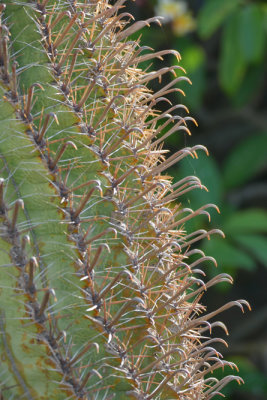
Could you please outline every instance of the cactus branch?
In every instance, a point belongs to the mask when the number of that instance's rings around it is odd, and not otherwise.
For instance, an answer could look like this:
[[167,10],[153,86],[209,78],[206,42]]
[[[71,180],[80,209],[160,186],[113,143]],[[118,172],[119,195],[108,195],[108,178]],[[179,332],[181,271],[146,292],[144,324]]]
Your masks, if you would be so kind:
[[[175,184],[165,172],[188,155],[195,159],[200,149],[208,155],[207,149],[200,145],[178,149],[175,154],[167,156],[162,144],[167,137],[180,131],[190,134],[188,121],[197,122],[191,117],[172,114],[180,109],[189,111],[183,104],[173,105],[168,98],[169,93],[184,92],[178,87],[182,81],[190,82],[180,65],[143,71],[141,63],[171,54],[180,62],[180,54],[173,50],[156,52],[128,37],[151,23],[161,23],[157,17],[131,23],[133,17],[122,9],[126,0],[117,0],[113,6],[109,0],[59,2],[52,0],[7,0],[7,6],[0,5],[0,105],[1,127],[0,154],[0,328],[1,374],[0,391],[6,398],[95,400],[154,399],[182,398],[186,400],[210,398],[217,393],[231,380],[241,380],[234,375],[218,380],[206,374],[231,363],[223,361],[221,354],[212,346],[221,339],[208,338],[216,325],[228,333],[224,323],[208,321],[236,304],[243,310],[245,301],[231,302],[207,314],[200,301],[204,292],[212,286],[221,282],[233,283],[229,275],[223,273],[207,281],[201,264],[216,261],[191,245],[214,234],[223,235],[219,229],[186,231],[188,221],[203,213],[210,219],[208,208],[217,208],[211,203],[193,210],[183,205],[183,195],[197,188],[205,188],[197,177],[183,177]],[[175,78],[153,93],[146,85],[154,79],[162,80],[170,72]],[[167,105],[167,110],[161,113],[157,108],[162,101]]]

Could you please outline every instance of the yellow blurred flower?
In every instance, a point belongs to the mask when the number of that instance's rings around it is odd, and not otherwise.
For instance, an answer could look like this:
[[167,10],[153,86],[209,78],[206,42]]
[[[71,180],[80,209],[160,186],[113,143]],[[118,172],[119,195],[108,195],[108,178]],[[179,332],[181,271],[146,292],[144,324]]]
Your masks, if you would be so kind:
[[174,33],[180,36],[184,35],[189,32],[193,31],[195,29],[196,25],[195,21],[191,13],[188,9],[187,3],[185,1],[173,0],[160,0],[156,8],[156,13],[164,18],[163,22],[171,22],[173,27]]
[[173,23],[173,27],[175,34],[181,36],[186,34],[195,30],[196,26],[196,23],[191,13],[189,11],[184,14],[176,18],[174,18]]

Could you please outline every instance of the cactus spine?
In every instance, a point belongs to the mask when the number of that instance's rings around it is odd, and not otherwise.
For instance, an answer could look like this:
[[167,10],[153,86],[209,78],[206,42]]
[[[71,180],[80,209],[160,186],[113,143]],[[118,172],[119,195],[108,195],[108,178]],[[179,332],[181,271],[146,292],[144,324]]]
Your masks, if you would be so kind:
[[[119,0],[113,5],[106,1],[7,0],[6,5],[0,5],[1,18],[0,35],[0,114],[1,122],[0,153],[0,227],[0,324],[1,342],[0,387],[2,399],[88,399],[92,400],[157,399],[211,399],[229,381],[242,379],[233,375],[219,381],[209,376],[209,372],[233,363],[224,361],[211,344],[223,339],[210,338],[205,334],[215,325],[227,330],[222,322],[207,322],[220,312],[236,305],[243,309],[244,301],[233,301],[206,315],[199,301],[205,289],[223,281],[231,282],[230,275],[222,274],[205,283],[198,277],[204,274],[198,265],[214,260],[189,246],[214,233],[223,234],[218,230],[186,233],[186,222],[215,205],[209,204],[194,211],[172,202],[202,183],[195,177],[186,177],[175,184],[164,173],[167,168],[185,157],[195,157],[198,151],[208,151],[202,146],[182,149],[167,158],[161,142],[169,135],[180,130],[190,133],[186,123],[193,118],[173,116],[169,113],[184,106],[178,105],[161,114],[157,109],[157,103],[165,100],[168,93],[179,90],[175,84],[188,78],[179,75],[181,67],[168,67],[155,72],[143,72],[141,68],[144,61],[170,53],[181,59],[177,51],[152,53],[127,37],[151,22],[158,22],[155,18],[127,26],[132,16],[121,10],[125,1]],[[170,72],[176,75],[175,79],[154,94],[147,88],[146,83]],[[161,137],[160,132],[168,126],[169,130]],[[192,261],[191,257],[197,254],[199,259]]]

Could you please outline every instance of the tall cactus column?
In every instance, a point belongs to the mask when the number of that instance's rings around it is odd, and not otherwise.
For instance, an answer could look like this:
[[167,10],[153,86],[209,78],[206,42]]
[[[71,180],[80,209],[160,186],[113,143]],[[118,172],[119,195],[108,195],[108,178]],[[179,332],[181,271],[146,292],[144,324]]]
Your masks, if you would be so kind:
[[[187,232],[187,221],[203,213],[209,216],[207,209],[217,207],[211,203],[194,211],[183,207],[184,194],[196,188],[204,188],[197,177],[185,177],[175,184],[165,173],[168,168],[186,157],[197,157],[197,151],[208,151],[201,145],[180,149],[170,157],[162,147],[163,139],[178,131],[190,133],[187,123],[194,122],[194,118],[178,116],[175,110],[187,108],[181,105],[173,105],[164,113],[158,112],[157,103],[168,100],[165,96],[174,91],[181,91],[177,86],[181,80],[189,80],[180,66],[166,67],[154,72],[142,72],[142,62],[172,54],[180,61],[179,53],[171,50],[152,53],[128,37],[151,22],[160,22],[156,17],[129,25],[132,16],[122,9],[125,0],[119,0],[112,6],[107,0],[89,1],[9,0],[1,5],[0,48],[0,230],[0,392],[3,399],[75,399],[106,400],[209,399],[219,392],[228,381],[242,379],[233,375],[218,380],[209,376],[210,372],[228,365],[235,368],[234,364],[224,360],[211,344],[225,340],[206,336],[214,326],[220,326],[228,333],[224,323],[208,321],[220,312],[237,304],[243,311],[244,300],[233,301],[208,314],[199,302],[204,290],[220,282],[232,282],[230,275],[221,274],[207,282],[202,279],[201,265],[216,261],[191,245],[214,234],[222,234],[221,230]],[[149,81],[160,78],[166,73],[173,73],[176,78],[153,94],[146,86]]]

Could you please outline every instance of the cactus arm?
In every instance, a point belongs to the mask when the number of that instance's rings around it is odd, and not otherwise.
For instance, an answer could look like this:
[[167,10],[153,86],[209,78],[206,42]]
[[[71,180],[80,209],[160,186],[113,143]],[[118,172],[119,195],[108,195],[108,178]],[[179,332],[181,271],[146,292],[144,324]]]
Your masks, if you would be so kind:
[[[13,39],[7,47],[7,37],[0,36],[2,57],[0,114],[5,128],[1,134],[1,173],[5,181],[5,208],[1,227],[4,233],[13,220],[14,237],[2,236],[3,249],[7,249],[2,264],[10,263],[14,277],[10,291],[21,288],[25,297],[24,308],[30,309],[31,328],[26,333],[27,339],[20,337],[7,347],[10,313],[1,324],[3,349],[7,356],[4,371],[11,370],[10,385],[17,380],[26,397],[40,398],[47,389],[51,399],[65,398],[68,391],[69,399],[137,399],[204,398],[212,394],[212,385],[205,385],[205,373],[229,364],[219,360],[215,351],[201,339],[201,331],[211,324],[206,320],[215,316],[217,311],[197,318],[205,309],[198,301],[206,288],[221,281],[230,281],[225,274],[205,284],[196,274],[202,273],[191,261],[190,245],[220,230],[184,233],[189,211],[194,217],[201,213],[209,214],[202,208],[195,211],[172,206],[171,201],[202,185],[196,177],[186,177],[173,186],[170,178],[161,174],[184,157],[196,157],[197,150],[206,150],[202,145],[183,149],[167,158],[156,135],[162,130],[155,125],[161,115],[153,107],[170,92],[180,90],[173,85],[186,78],[178,77],[153,95],[146,87],[146,83],[169,72],[175,73],[175,68],[164,68],[156,73],[145,73],[137,66],[144,58],[138,43],[127,41],[127,35],[148,24],[144,21],[125,29],[128,13],[116,14],[123,2],[119,0],[112,8],[105,0],[87,3],[42,1],[8,1],[4,15]],[[24,367],[23,374],[18,375],[20,361],[12,368],[15,358],[7,357],[35,332],[41,327],[41,355],[35,354],[33,363],[43,360],[52,363],[51,374],[57,374],[62,379],[47,379],[44,369],[40,368],[41,390],[30,378],[30,368]],[[21,251],[25,229],[31,237],[31,244],[25,251],[25,262],[21,267],[11,250],[18,247]],[[182,118],[166,135],[183,128],[187,133],[186,120]],[[15,298],[11,308],[16,309],[17,323],[24,310]],[[38,261],[39,271],[32,279],[32,256]],[[242,306],[242,302],[234,302],[226,306]],[[214,384],[220,389],[228,380]],[[23,199],[24,211],[18,209]],[[14,64],[14,58],[18,59],[19,67]],[[49,388],[43,388],[48,380]],[[26,383],[25,391],[21,379]]]

